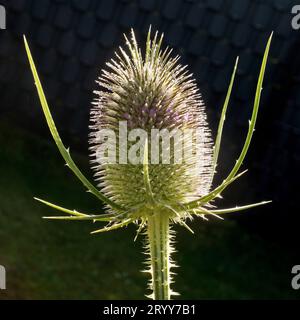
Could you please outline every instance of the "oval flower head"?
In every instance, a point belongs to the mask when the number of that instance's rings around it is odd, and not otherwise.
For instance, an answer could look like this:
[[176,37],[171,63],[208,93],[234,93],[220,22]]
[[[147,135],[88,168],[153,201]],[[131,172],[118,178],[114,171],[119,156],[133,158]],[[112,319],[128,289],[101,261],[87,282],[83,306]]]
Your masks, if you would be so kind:
[[172,49],[161,50],[163,35],[158,39],[157,32],[151,42],[149,33],[144,57],[138,47],[133,30],[131,42],[125,37],[129,55],[121,48],[116,55],[117,59],[107,63],[108,71],[103,70],[98,82],[102,90],[94,92],[99,96],[94,100],[91,116],[92,123],[91,144],[92,156],[96,178],[103,193],[109,198],[125,208],[130,212],[128,216],[140,219],[150,217],[159,212],[177,221],[186,220],[186,214],[178,205],[198,198],[208,193],[211,185],[212,167],[212,144],[203,103],[192,75],[184,67],[177,63],[180,57],[170,58]]
[[157,32],[152,36],[149,28],[144,55],[139,47],[133,31],[129,41],[125,35],[127,49],[119,48],[115,58],[110,61],[98,80],[99,90],[95,91],[96,95],[91,112],[91,128],[90,139],[91,161],[98,187],[97,189],[82,173],[71,158],[69,150],[63,145],[54,123],[26,40],[25,46],[44,113],[51,133],[67,165],[91,193],[104,202],[106,206],[106,213],[93,215],[70,210],[37,198],[43,203],[68,214],[68,216],[45,217],[50,219],[106,221],[107,225],[91,233],[97,233],[117,229],[133,223],[137,225],[137,236],[142,230],[147,240],[146,252],[149,256],[146,270],[151,276],[149,287],[151,291],[149,297],[156,299],[169,299],[176,294],[169,286],[173,282],[170,269],[176,265],[171,259],[173,248],[172,243],[175,235],[171,225],[178,223],[193,232],[187,222],[197,215],[207,221],[210,216],[221,218],[223,214],[247,209],[267,203],[267,201],[228,209],[217,209],[213,203],[229,185],[245,172],[238,173],[248,150],[254,130],[258,111],[263,79],[272,36],[268,39],[257,84],[252,114],[244,144],[239,157],[228,175],[219,186],[212,188],[213,177],[216,171],[224,121],[237,67],[237,58],[222,111],[215,143],[213,143],[206,119],[205,109],[195,81],[185,67],[178,64],[179,56],[171,57],[171,49],[162,49],[163,35],[159,36]]

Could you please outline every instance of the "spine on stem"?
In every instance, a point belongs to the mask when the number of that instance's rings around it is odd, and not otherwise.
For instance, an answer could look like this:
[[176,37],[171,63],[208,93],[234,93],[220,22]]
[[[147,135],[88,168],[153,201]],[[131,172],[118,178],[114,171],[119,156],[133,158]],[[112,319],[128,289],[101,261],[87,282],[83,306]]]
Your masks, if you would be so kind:
[[171,290],[170,286],[172,282],[171,277],[173,273],[169,270],[175,266],[170,257],[174,250],[172,246],[172,239],[174,235],[172,230],[170,230],[170,224],[169,215],[157,213],[148,217],[147,230],[147,234],[148,242],[147,247],[150,258],[148,259],[149,269],[152,279],[151,277],[150,287],[152,291],[152,295],[149,296],[155,300],[170,300],[172,296],[177,294]]

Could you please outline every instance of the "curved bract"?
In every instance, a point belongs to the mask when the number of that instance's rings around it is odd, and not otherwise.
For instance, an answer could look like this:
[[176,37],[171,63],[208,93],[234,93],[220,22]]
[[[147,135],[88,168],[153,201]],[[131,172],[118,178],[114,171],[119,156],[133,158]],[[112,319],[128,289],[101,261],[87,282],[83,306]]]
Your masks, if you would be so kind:
[[[220,185],[211,190],[213,180],[218,161],[224,123],[237,68],[238,58],[235,64],[222,111],[215,144],[212,144],[203,104],[195,82],[184,66],[178,64],[179,57],[172,58],[170,49],[161,50],[163,36],[158,37],[157,32],[151,40],[151,29],[149,29],[146,45],[145,55],[143,56],[132,31],[130,41],[125,37],[128,50],[128,54],[120,47],[115,59],[107,63],[109,71],[103,70],[98,82],[101,87],[93,104],[91,115],[92,124],[90,138],[93,167],[100,191],[92,185],[75,164],[68,149],[63,145],[50,112],[26,38],[24,37],[26,50],[44,114],[51,133],[56,144],[67,165],[89,191],[105,203],[108,212],[103,214],[87,214],[68,209],[37,198],[35,199],[69,215],[63,216],[45,217],[49,219],[66,220],[90,220],[94,222],[107,221],[108,225],[92,233],[97,233],[117,229],[132,223],[139,225],[137,235],[144,230],[148,240],[147,249],[149,256],[147,271],[151,274],[150,288],[152,292],[151,297],[155,299],[169,299],[175,293],[170,289],[171,277],[170,268],[176,265],[171,261],[173,232],[171,229],[172,223],[178,223],[193,232],[185,221],[194,216],[199,216],[206,220],[208,216],[219,217],[223,214],[249,209],[270,202],[266,201],[227,209],[219,209],[211,204],[225,189],[245,172],[238,173],[247,153],[253,134],[258,113],[264,75],[271,42],[272,33],[267,43],[258,79],[252,114],[246,139],[239,157],[229,174]],[[106,163],[99,161],[97,152],[101,146],[100,131],[104,129],[116,132],[116,149],[118,150],[124,145],[120,141],[120,124],[126,123],[128,130],[142,129],[146,134],[145,138],[140,140],[140,147],[138,157],[141,161],[137,163],[124,162],[121,153],[116,152],[116,163]],[[193,130],[198,129],[199,135],[197,140],[193,135],[189,138],[192,146],[194,142],[199,149],[190,151],[186,162],[177,162],[172,152],[178,150],[181,141],[173,139],[174,144],[166,146],[171,155],[169,163],[163,163],[162,152],[158,152],[159,163],[153,163],[152,152],[156,146],[152,139],[152,129],[163,130]],[[127,155],[134,143],[130,140],[126,142],[125,151]],[[155,140],[159,147],[165,147],[160,140]]]

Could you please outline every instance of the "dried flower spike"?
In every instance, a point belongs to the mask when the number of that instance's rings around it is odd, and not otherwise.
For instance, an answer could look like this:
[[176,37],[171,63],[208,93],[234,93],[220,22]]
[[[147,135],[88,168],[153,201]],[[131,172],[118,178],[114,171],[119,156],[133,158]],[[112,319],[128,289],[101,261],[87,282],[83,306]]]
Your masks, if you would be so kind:
[[[151,40],[151,29],[149,29],[146,45],[146,51],[143,57],[132,30],[130,41],[125,36],[128,54],[121,47],[115,59],[106,64],[109,70],[103,70],[98,82],[101,89],[96,91],[97,97],[93,103],[91,114],[92,123],[90,137],[92,161],[99,190],[91,184],[74,163],[67,148],[63,144],[53,121],[25,36],[24,38],[26,50],[43,110],[51,133],[67,165],[90,192],[106,204],[107,213],[94,215],[82,213],[55,205],[40,199],[35,199],[49,206],[68,214],[67,216],[45,217],[49,219],[105,221],[109,223],[103,228],[91,233],[97,233],[117,229],[132,223],[138,225],[137,235],[143,231],[147,238],[146,251],[149,256],[146,270],[151,276],[150,288],[152,292],[149,296],[154,299],[169,299],[176,294],[170,287],[172,280],[170,269],[176,265],[171,259],[174,231],[170,229],[175,222],[193,232],[187,224],[187,220],[199,215],[205,220],[210,216],[219,217],[223,214],[247,209],[268,203],[268,201],[227,209],[216,209],[211,203],[233,182],[245,172],[238,173],[250,145],[257,117],[264,75],[272,34],[267,43],[258,79],[252,114],[246,139],[239,157],[230,173],[217,188],[211,189],[218,160],[224,121],[237,68],[238,58],[235,64],[222,112],[215,143],[213,146],[205,115],[205,110],[195,82],[184,66],[178,64],[179,57],[171,58],[171,49],[161,50],[163,35],[159,37],[157,31]],[[102,129],[114,133],[106,151],[102,152],[105,144],[101,138]],[[114,161],[106,162],[102,160],[110,152]],[[172,143],[164,144],[164,134],[168,134]],[[126,139],[122,141],[121,130],[125,130]],[[178,150],[183,151],[185,158],[178,157]],[[177,132],[185,134],[176,136]],[[165,154],[169,157],[166,162]]]

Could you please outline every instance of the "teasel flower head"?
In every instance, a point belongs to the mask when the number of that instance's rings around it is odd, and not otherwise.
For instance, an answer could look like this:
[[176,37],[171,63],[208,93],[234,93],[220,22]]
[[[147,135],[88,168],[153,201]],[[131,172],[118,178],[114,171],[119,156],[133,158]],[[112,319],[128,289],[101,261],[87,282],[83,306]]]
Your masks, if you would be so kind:
[[[98,233],[117,229],[133,223],[138,226],[137,235],[143,231],[146,236],[145,250],[148,255],[146,272],[151,274],[150,288],[152,292],[149,296],[155,299],[169,299],[176,293],[169,287],[173,282],[171,269],[175,264],[172,259],[174,232],[171,225],[178,223],[193,232],[187,221],[198,216],[206,220],[210,217],[221,218],[224,214],[252,208],[267,203],[267,201],[225,209],[217,209],[215,201],[228,186],[239,178],[244,172],[238,173],[247,153],[254,132],[259,106],[263,81],[272,34],[267,43],[258,79],[251,117],[247,134],[241,152],[232,169],[220,185],[212,188],[213,180],[217,165],[224,123],[237,68],[238,58],[235,64],[222,110],[215,142],[213,143],[206,119],[205,108],[195,81],[185,66],[180,65],[178,56],[172,58],[172,49],[162,49],[163,36],[156,33],[152,39],[150,27],[143,56],[138,45],[133,30],[129,41],[125,35],[127,51],[120,47],[114,59],[107,63],[107,70],[102,70],[91,112],[91,127],[90,140],[91,160],[98,185],[98,189],[88,180],[73,161],[69,149],[64,146],[59,135],[49,109],[28,44],[25,38],[25,47],[45,117],[51,133],[66,164],[87,189],[91,193],[105,203],[107,212],[99,214],[88,214],[65,208],[37,198],[34,199],[69,215],[65,216],[44,217],[49,219],[62,220],[89,220],[95,222],[108,222],[106,226],[91,233]],[[103,142],[102,131],[113,133],[111,139]],[[103,161],[103,154],[111,153],[115,161]],[[166,145],[160,137],[160,132],[172,138]],[[178,159],[178,150],[185,156]],[[107,152],[103,153],[103,145],[107,146]]]
[[[210,188],[213,168],[212,163],[212,142],[206,119],[205,108],[195,81],[187,70],[187,66],[182,66],[178,63],[179,57],[171,57],[172,49],[161,50],[163,35],[159,37],[157,32],[151,41],[149,30],[145,56],[143,56],[137,44],[133,30],[131,30],[131,41],[125,37],[129,55],[121,47],[115,58],[107,64],[108,70],[102,70],[102,75],[97,82],[101,88],[97,94],[91,114],[92,125],[91,144],[92,155],[96,179],[103,193],[108,197],[129,210],[129,215],[137,218],[146,217],[153,214],[153,204],[172,218],[177,219],[177,215],[163,204],[171,206],[194,200],[208,193]],[[132,163],[120,164],[119,150],[124,146],[124,141],[120,141],[120,123],[126,126],[128,133],[136,129],[144,131],[147,139],[149,153],[147,157],[149,182],[151,189],[151,194],[145,185],[143,168],[145,145],[146,140],[140,137],[140,151],[139,163]],[[99,132],[104,129],[112,129],[116,134],[116,155],[116,164],[101,164],[97,155],[102,143]],[[137,141],[126,142],[125,155]],[[165,133],[167,139],[173,135],[168,145],[164,145],[161,137]],[[155,147],[158,153],[157,163],[153,163],[153,158],[150,151],[154,152]],[[166,164],[162,156],[165,151],[170,156]],[[185,213],[180,211],[180,219],[185,218]],[[160,133],[156,140],[152,135],[156,133]],[[180,159],[176,159],[176,151]]]

